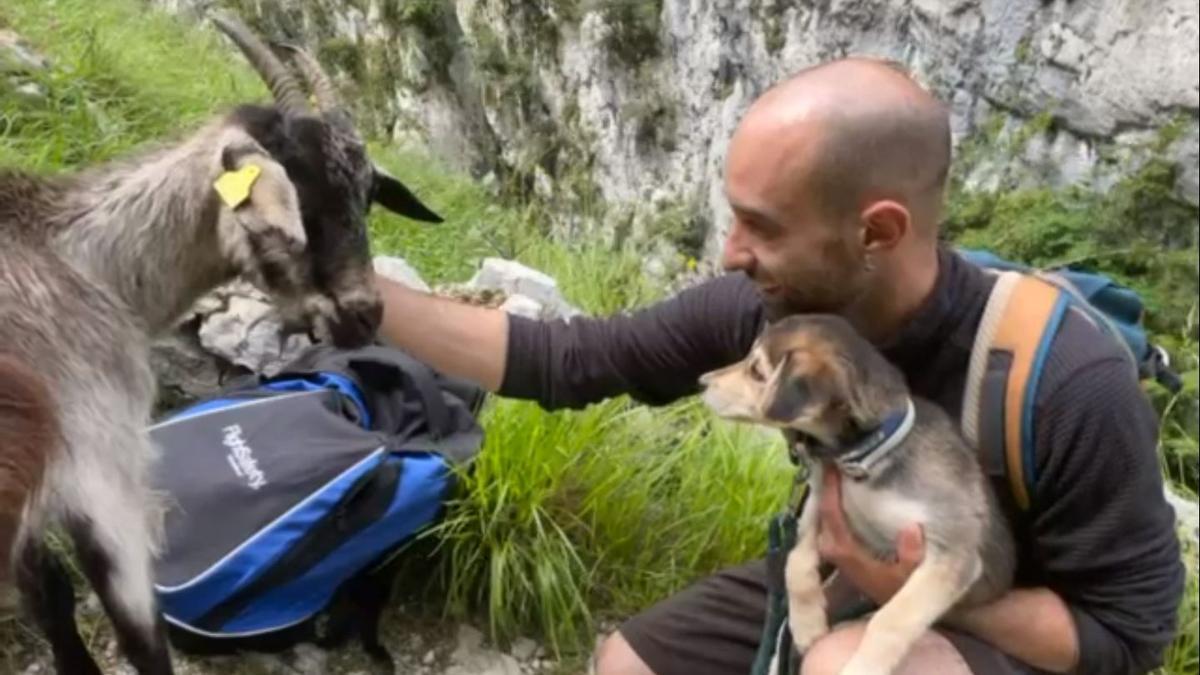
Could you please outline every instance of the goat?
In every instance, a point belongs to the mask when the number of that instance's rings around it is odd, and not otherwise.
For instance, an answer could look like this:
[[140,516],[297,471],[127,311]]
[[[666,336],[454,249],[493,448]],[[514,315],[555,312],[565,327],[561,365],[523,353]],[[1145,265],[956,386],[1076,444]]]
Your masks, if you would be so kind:
[[[211,18],[242,52],[271,90],[273,105],[240,105],[181,140],[65,176],[39,176],[13,171],[0,171],[0,357],[25,365],[0,371],[0,519],[18,509],[6,553],[25,607],[50,642],[58,672],[73,675],[100,674],[74,623],[74,590],[60,560],[48,549],[43,535],[50,523],[60,523],[73,542],[84,574],[110,618],[122,652],[140,675],[164,675],[173,672],[168,646],[153,590],[152,561],[161,540],[162,511],[148,484],[157,452],[147,433],[156,386],[149,364],[149,345],[205,293],[241,274],[276,299],[289,330],[305,329],[340,348],[355,347],[371,340],[383,314],[374,280],[365,218],[372,202],[419,221],[441,221],[400,182],[375,166],[326,75],[302,48],[278,44],[272,49],[235,18],[217,15]],[[317,110],[311,109],[294,73],[283,65],[276,50],[286,52],[313,92]],[[228,176],[241,176],[243,193],[224,198],[215,185]]]

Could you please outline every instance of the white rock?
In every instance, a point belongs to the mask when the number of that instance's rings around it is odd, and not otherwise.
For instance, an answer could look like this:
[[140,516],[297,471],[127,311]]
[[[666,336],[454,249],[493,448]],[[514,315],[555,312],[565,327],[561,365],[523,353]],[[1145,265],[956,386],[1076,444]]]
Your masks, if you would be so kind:
[[50,63],[42,56],[34,51],[30,45],[19,35],[12,30],[0,29],[0,73],[27,72],[46,69]]
[[542,317],[544,310],[543,305],[537,301],[525,295],[518,294],[509,296],[498,308],[508,313],[536,320]]
[[417,271],[404,259],[396,256],[376,256],[373,260],[374,269],[376,273],[396,282],[424,292],[430,292],[430,288]]
[[435,650],[431,649],[424,655],[421,662],[425,665],[431,665],[436,658],[436,654]]
[[281,325],[274,309],[261,294],[249,293],[244,294],[238,289],[229,298],[226,310],[210,314],[201,325],[199,332],[200,343],[205,350],[218,355],[232,363],[243,366],[257,373],[273,375],[286,363],[297,356],[310,342],[306,336],[294,334],[282,343],[280,337]]
[[1191,539],[1193,544],[1200,544],[1200,504],[1177,493],[1168,486],[1165,490],[1165,495],[1167,500],[1175,510],[1177,522],[1182,533]]
[[513,657],[521,661],[528,661],[536,656],[539,646],[535,641],[522,637],[515,640],[511,647],[510,652]]
[[546,274],[515,261],[490,257],[484,260],[481,267],[467,284],[474,288],[501,290],[509,294],[523,294],[544,303],[551,302],[556,299],[558,292],[557,282],[553,278]]
[[470,653],[479,650],[483,644],[484,636],[479,630],[468,624],[459,624],[457,633],[455,655],[462,653]]
[[466,285],[471,288],[502,291],[509,296],[522,295],[539,303],[544,311],[555,317],[570,318],[581,313],[561,296],[556,280],[544,273],[515,261],[498,258],[486,258],[477,272]]
[[292,666],[300,675],[323,675],[327,672],[328,652],[310,644],[298,644],[293,650],[295,657]]

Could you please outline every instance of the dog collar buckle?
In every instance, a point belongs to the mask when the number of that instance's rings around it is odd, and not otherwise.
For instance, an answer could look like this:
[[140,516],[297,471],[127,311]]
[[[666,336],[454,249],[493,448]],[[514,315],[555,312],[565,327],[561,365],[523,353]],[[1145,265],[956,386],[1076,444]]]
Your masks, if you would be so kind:
[[868,474],[867,468],[861,462],[846,462],[839,465],[839,469],[843,475],[855,481],[861,481],[867,478]]

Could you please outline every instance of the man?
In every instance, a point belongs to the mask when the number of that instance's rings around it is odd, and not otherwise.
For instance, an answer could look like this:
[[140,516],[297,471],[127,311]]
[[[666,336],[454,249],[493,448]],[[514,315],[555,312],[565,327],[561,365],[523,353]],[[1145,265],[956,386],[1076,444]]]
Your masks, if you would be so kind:
[[[648,404],[663,404],[697,392],[700,374],[742,358],[766,320],[797,312],[835,312],[847,318],[904,372],[913,390],[959,416],[969,353],[992,279],[937,242],[951,147],[947,113],[928,93],[886,62],[849,58],[809,69],[774,87],[753,104],[734,134],[728,152],[724,187],[735,217],[722,255],[728,274],[632,315],[542,323],[436,298],[386,283],[383,337],[445,372],[473,379],[500,395],[538,400],[546,408],[579,407],[624,392]],[[1036,510],[1021,527],[1020,589],[923,637],[903,665],[907,673],[1146,672],[1156,665],[1172,635],[1184,576],[1170,508],[1164,499],[1156,454],[1156,418],[1115,346],[1086,323],[1071,315],[1051,348],[1038,401]],[[598,651],[599,675],[748,674],[759,640],[765,612],[765,567],[761,561],[718,573],[626,622]],[[878,563],[857,548],[841,522],[835,476],[822,506],[821,554],[852,587],[880,603],[893,594],[921,557],[920,531],[901,536],[897,563]],[[861,637],[862,623],[841,627],[814,645],[802,664],[802,673],[837,673]]]

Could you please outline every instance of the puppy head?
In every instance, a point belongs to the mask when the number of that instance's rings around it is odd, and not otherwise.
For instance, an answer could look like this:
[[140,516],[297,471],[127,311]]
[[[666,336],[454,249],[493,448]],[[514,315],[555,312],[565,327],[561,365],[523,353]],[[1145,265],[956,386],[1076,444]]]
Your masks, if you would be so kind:
[[[727,419],[760,424],[788,430],[810,441],[810,452],[832,452],[847,447],[868,429],[873,428],[896,398],[905,394],[899,374],[845,320],[833,315],[801,315],[784,319],[768,326],[756,341],[745,359],[700,377],[704,402],[718,415]],[[902,389],[897,392],[897,379]]]

